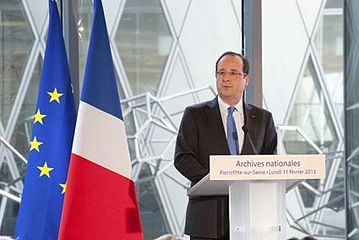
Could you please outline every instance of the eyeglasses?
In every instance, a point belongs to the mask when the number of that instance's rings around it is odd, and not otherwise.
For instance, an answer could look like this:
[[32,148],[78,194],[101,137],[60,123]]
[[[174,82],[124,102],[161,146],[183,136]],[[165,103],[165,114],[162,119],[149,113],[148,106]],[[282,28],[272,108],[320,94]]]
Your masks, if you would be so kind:
[[226,72],[224,71],[218,71],[217,73],[216,71],[216,76],[220,78],[224,77],[227,73],[228,74],[230,78],[235,78],[233,77],[241,76],[245,77],[247,75],[246,73],[242,73],[235,71]]

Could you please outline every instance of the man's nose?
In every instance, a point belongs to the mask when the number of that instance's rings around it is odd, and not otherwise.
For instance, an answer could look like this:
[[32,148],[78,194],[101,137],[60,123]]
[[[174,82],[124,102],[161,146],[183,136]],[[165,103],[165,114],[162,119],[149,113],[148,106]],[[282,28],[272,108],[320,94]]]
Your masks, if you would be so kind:
[[229,74],[224,74],[223,78],[222,76],[222,81],[227,82],[228,80],[229,82],[231,78],[230,78]]

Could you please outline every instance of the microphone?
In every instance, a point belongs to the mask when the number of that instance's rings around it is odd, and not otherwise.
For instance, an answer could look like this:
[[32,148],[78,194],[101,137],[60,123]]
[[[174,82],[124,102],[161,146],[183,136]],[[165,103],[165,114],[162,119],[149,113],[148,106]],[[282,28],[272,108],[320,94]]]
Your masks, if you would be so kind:
[[249,142],[252,148],[252,151],[253,149],[255,155],[258,155],[258,152],[256,148],[253,143],[252,139],[247,127],[244,125],[243,124],[242,129],[244,132],[246,136],[247,134]]
[[238,137],[237,132],[232,132],[232,136],[236,144],[236,152],[238,156],[239,153],[239,148]]

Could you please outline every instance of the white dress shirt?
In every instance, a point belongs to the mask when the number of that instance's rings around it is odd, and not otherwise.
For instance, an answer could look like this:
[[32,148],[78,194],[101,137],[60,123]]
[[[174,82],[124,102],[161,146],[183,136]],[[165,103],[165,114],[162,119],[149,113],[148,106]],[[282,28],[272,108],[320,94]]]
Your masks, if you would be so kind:
[[[239,147],[240,151],[238,152],[241,152],[244,140],[244,133],[242,129],[242,127],[244,124],[243,104],[243,100],[242,99],[234,106],[236,109],[233,113],[233,115],[235,123],[239,141]],[[225,134],[227,137],[227,123],[228,109],[230,106],[222,100],[220,96],[218,96],[218,100],[222,121],[225,130]]]

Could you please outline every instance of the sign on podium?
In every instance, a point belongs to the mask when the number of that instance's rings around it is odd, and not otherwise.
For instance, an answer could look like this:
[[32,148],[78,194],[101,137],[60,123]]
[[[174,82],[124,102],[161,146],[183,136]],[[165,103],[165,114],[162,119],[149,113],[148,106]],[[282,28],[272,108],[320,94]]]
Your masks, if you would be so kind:
[[321,179],[325,178],[325,156],[321,154],[316,154],[312,155],[226,155],[210,156],[210,170],[208,175],[188,190],[188,196],[229,195],[230,237],[231,240],[282,240],[286,239],[285,230],[286,224],[285,213],[286,209],[285,204],[285,193],[292,188],[303,179]]

